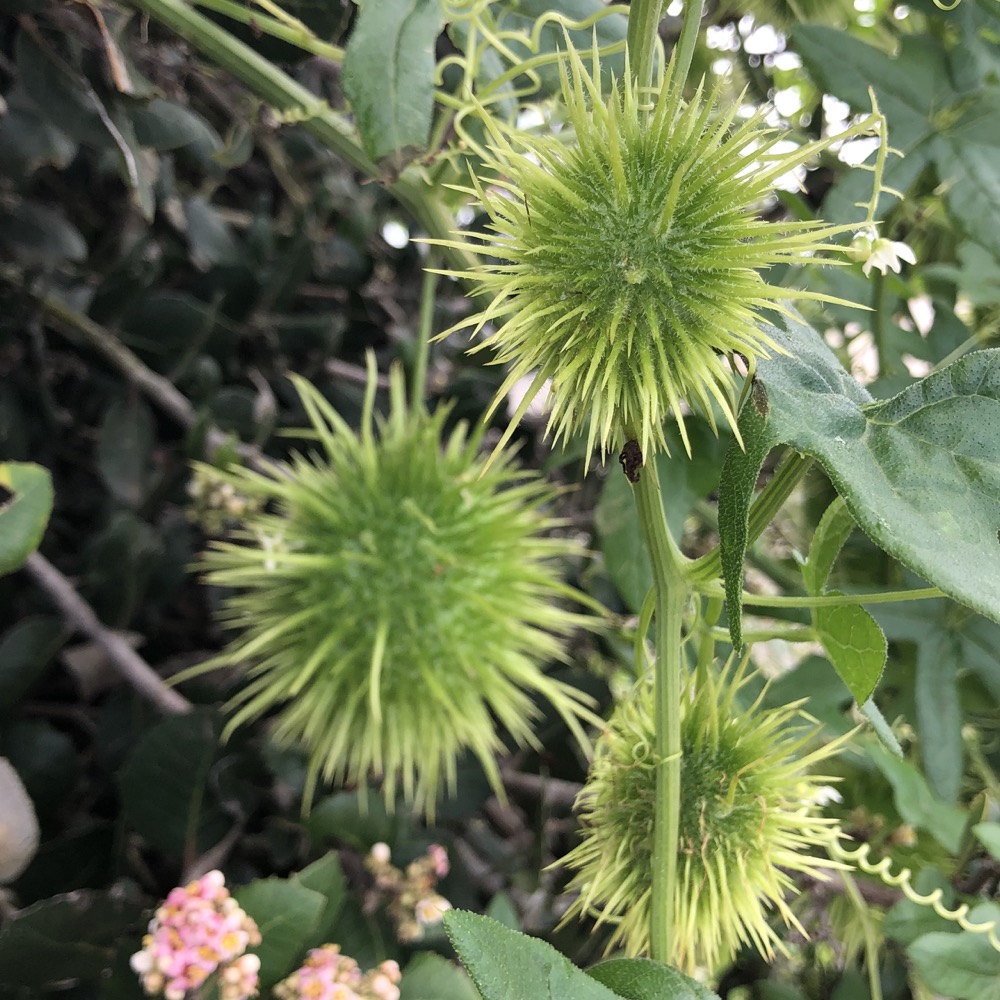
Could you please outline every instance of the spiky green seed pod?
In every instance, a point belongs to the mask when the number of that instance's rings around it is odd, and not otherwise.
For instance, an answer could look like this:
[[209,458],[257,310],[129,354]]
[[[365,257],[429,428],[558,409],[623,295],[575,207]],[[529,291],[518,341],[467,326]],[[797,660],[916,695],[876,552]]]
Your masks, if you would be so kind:
[[295,379],[319,448],[315,454],[297,455],[268,474],[239,469],[228,476],[237,489],[269,506],[252,510],[235,542],[215,542],[202,561],[208,582],[234,589],[220,617],[235,637],[213,664],[244,668],[248,682],[232,700],[230,728],[273,712],[273,734],[280,742],[303,746],[308,753],[310,789],[318,779],[364,784],[370,776],[381,777],[384,797],[390,806],[399,792],[418,810],[430,814],[439,795],[454,788],[457,756],[468,749],[478,758],[495,787],[500,788],[495,756],[502,748],[497,722],[521,745],[534,743],[535,697],[550,702],[583,743],[580,718],[590,718],[576,689],[547,677],[541,666],[565,658],[568,636],[580,626],[593,626],[593,617],[566,608],[579,596],[560,579],[564,561],[579,554],[579,545],[555,532],[561,524],[548,513],[554,491],[539,479],[516,469],[508,452],[484,472],[479,439],[460,426],[445,437],[446,407],[432,414],[407,406],[400,371],[391,375],[391,409],[387,418],[374,418],[374,381],[369,387],[359,433],[352,430],[313,386]]
[[[647,112],[629,73],[607,98],[572,48],[563,75],[563,98],[572,135],[537,135],[506,131],[490,119],[492,143],[487,173],[469,189],[488,212],[493,237],[470,248],[487,258],[479,271],[449,272],[476,282],[490,305],[452,329],[498,327],[477,349],[491,346],[510,371],[493,406],[525,375],[533,379],[507,434],[546,382],[551,382],[549,429],[558,441],[583,430],[605,455],[614,443],[636,438],[643,452],[667,449],[663,423],[672,414],[688,447],[682,414],[684,402],[714,420],[716,407],[735,430],[735,385],[729,358],[738,354],[752,360],[778,348],[759,327],[760,314],[785,300],[825,296],[769,284],[761,273],[776,263],[819,264],[818,251],[844,252],[828,240],[853,226],[829,226],[813,221],[764,221],[758,214],[778,178],[803,165],[835,140],[825,139],[786,151],[787,132],[766,126],[766,107],[743,121],[740,99],[722,107],[717,89],[684,102],[680,83],[668,74]],[[874,118],[838,137],[838,141],[871,130]],[[438,241],[469,250],[468,241]]]
[[[672,888],[672,961],[683,969],[716,968],[744,944],[752,944],[769,957],[780,945],[771,914],[802,930],[787,900],[795,891],[794,872],[820,878],[824,868],[841,867],[824,852],[834,821],[819,816],[820,787],[833,780],[810,772],[812,767],[837,751],[837,740],[809,752],[817,730],[800,715],[801,703],[764,709],[759,700],[744,710],[735,697],[746,680],[745,661],[735,670],[731,662],[717,675],[705,670],[687,679],[682,700],[681,804],[676,884]],[[568,915],[590,914],[616,925],[612,941],[636,956],[647,950],[649,939],[656,761],[652,686],[645,683],[618,706],[597,743],[591,773],[578,801],[584,839],[563,861],[576,872],[570,886],[580,892]]]

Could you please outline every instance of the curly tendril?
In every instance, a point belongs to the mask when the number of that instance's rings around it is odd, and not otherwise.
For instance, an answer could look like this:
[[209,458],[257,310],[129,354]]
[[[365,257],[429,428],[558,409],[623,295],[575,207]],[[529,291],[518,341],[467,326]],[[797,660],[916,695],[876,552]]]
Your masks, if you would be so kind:
[[939,886],[927,894],[919,892],[912,884],[912,870],[906,866],[897,872],[892,871],[892,858],[884,857],[876,862],[870,861],[871,845],[864,843],[854,850],[844,847],[839,841],[843,831],[835,829],[830,831],[829,850],[834,859],[856,867],[865,873],[874,876],[888,886],[900,889],[906,898],[917,905],[931,907],[938,916],[956,924],[963,930],[978,934],[985,934],[992,947],[1000,953],[1000,937],[998,933],[998,922],[994,920],[977,923],[966,918],[971,908],[964,902],[952,910],[942,903],[943,891]]

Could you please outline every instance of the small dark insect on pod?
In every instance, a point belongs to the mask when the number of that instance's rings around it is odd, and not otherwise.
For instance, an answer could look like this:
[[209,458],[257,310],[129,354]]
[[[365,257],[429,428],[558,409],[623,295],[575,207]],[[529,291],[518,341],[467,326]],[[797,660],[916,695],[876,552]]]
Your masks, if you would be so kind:
[[628,481],[633,484],[639,482],[639,470],[643,465],[643,454],[637,441],[629,440],[625,444],[619,458],[623,471]]

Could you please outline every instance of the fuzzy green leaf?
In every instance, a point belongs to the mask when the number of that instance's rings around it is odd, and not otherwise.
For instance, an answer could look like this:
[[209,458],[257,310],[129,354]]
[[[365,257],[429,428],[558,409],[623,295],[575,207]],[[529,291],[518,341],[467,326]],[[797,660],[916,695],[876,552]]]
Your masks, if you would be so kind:
[[345,53],[343,72],[343,88],[352,106],[365,150],[376,161],[389,161],[386,165],[397,172],[412,158],[427,148],[432,117],[435,62],[434,45],[441,28],[443,18],[439,0],[370,0],[362,5]]
[[[861,528],[892,556],[963,604],[1000,622],[1000,574],[996,571],[1000,525],[1000,350],[974,352],[911,386],[891,399],[874,404],[864,389],[846,373],[815,331],[800,321],[787,320],[784,329],[768,327],[771,338],[789,353],[760,360],[756,376],[768,393],[767,428],[754,427],[746,457],[731,464],[748,466],[768,444],[785,443],[819,460]],[[737,564],[745,550],[738,518],[730,514],[724,522],[720,495],[720,525],[731,617],[734,612]],[[726,500],[727,510],[746,511],[747,472],[739,484],[723,472],[723,489],[743,492]]]
[[616,994],[591,978],[548,944],[507,928],[489,918],[463,911],[451,911],[445,914],[444,922],[448,935],[484,1000],[508,1000],[512,997],[532,1000],[615,1000]]
[[837,556],[855,526],[854,521],[842,498],[838,496],[828,507],[814,533],[808,558],[802,569],[803,577],[806,588],[811,595],[819,595],[823,593],[830,573]]
[[885,667],[887,651],[887,642],[881,629],[869,613],[858,604],[817,608],[813,610],[813,625],[829,659],[859,705],[864,704],[872,695]]
[[14,495],[0,504],[0,575],[12,572],[20,568],[29,556],[39,545],[50,515],[53,503],[53,491],[51,477],[47,470],[34,463],[0,463],[0,486]]
[[753,397],[742,409],[739,420],[739,428],[744,447],[734,440],[727,452],[720,479],[719,502],[720,551],[727,602],[727,610],[731,641],[736,650],[742,647],[742,614],[743,560],[747,549],[749,509],[763,462],[774,442],[767,418],[767,396],[764,390],[755,386]]
[[608,987],[625,1000],[718,1000],[718,996],[704,986],[680,972],[676,969],[648,959],[610,959],[588,970],[588,975]]

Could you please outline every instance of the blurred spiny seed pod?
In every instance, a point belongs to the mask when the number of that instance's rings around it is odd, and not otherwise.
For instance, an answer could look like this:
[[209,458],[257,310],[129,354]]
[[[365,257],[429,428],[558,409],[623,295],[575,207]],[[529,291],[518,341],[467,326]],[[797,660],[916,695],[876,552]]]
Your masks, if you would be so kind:
[[[673,962],[683,969],[716,968],[747,943],[769,957],[781,944],[772,924],[772,914],[803,932],[786,898],[795,893],[795,872],[822,879],[824,868],[843,867],[826,856],[834,820],[818,815],[830,778],[811,773],[813,766],[836,752],[840,744],[835,740],[809,752],[819,729],[802,716],[799,703],[764,709],[760,698],[748,708],[741,708],[736,695],[747,679],[746,659],[735,669],[732,659],[720,673],[702,669],[687,679],[682,698],[681,803],[677,871],[672,900]],[[652,686],[644,683],[617,707],[597,743],[590,775],[578,801],[584,839],[563,861],[576,872],[570,886],[580,892],[566,916],[589,914],[616,925],[611,944],[622,944],[632,956],[647,951],[650,920],[650,878],[657,765]]]
[[589,73],[572,47],[562,72],[567,129],[555,136],[511,131],[486,115],[492,142],[483,173],[468,190],[488,212],[491,235],[470,246],[469,241],[429,241],[475,251],[486,259],[479,270],[445,272],[473,281],[490,305],[452,328],[479,332],[492,323],[497,327],[474,351],[492,346],[510,371],[493,404],[496,408],[516,382],[530,376],[530,388],[520,403],[507,434],[545,384],[551,383],[549,429],[559,441],[586,430],[589,448],[599,443],[603,455],[624,440],[636,439],[644,455],[667,448],[663,422],[672,414],[688,451],[683,405],[700,410],[714,423],[718,411],[735,430],[735,381],[730,359],[737,354],[750,361],[778,349],[758,324],[763,312],[795,299],[830,299],[824,295],[770,284],[761,273],[777,263],[813,265],[827,261],[817,251],[845,252],[830,239],[859,225],[828,226],[818,221],[766,221],[758,216],[778,179],[799,168],[835,142],[868,133],[880,119],[874,114],[838,136],[789,148],[788,131],[767,126],[768,107],[742,119],[740,98],[722,106],[719,86],[685,101],[671,68],[648,107],[629,74],[602,98],[596,63]]
[[566,607],[581,597],[561,580],[564,560],[580,555],[580,545],[558,534],[562,523],[549,514],[555,491],[537,478],[516,468],[506,452],[485,471],[478,435],[469,436],[463,425],[444,435],[447,407],[432,414],[407,404],[400,370],[392,371],[389,416],[374,417],[374,374],[372,370],[359,431],[355,433],[312,385],[294,379],[319,449],[262,473],[239,468],[225,475],[239,493],[255,499],[233,540],[214,542],[201,563],[209,583],[233,589],[222,605],[221,621],[236,634],[223,653],[197,671],[228,665],[245,669],[247,683],[232,700],[229,729],[273,712],[273,735],[283,744],[301,745],[309,754],[308,800],[318,779],[364,784],[369,777],[381,778],[383,795],[390,806],[400,792],[417,809],[432,815],[436,798],[455,787],[457,755],[471,750],[498,789],[499,722],[518,745],[534,743],[531,723],[539,713],[534,699],[550,702],[582,744],[587,742],[579,720],[591,718],[578,691],[545,675],[543,665],[565,659],[568,636],[580,626],[592,626],[597,619]]

